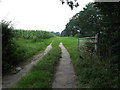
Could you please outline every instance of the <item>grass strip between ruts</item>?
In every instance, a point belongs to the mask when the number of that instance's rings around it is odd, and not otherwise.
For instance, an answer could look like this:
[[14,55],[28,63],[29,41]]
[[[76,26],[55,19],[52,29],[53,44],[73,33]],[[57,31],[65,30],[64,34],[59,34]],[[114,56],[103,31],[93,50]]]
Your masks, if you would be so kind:
[[28,72],[28,74],[23,77],[19,80],[15,86],[12,87],[15,88],[51,88],[52,85],[51,84],[52,81],[55,68],[55,67],[59,60],[59,58],[61,55],[61,51],[59,47],[54,47],[54,49],[53,47],[51,51],[50,49],[50,52],[45,55],[42,59],[42,60],[37,63],[37,64],[33,66],[30,72]]

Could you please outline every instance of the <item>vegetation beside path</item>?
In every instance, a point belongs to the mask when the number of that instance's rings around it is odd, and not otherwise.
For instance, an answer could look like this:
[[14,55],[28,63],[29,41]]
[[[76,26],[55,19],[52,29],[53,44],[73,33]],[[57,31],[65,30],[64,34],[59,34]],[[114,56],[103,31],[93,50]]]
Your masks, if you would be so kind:
[[37,63],[37,64],[33,66],[31,70],[26,76],[22,77],[20,81],[13,87],[15,88],[51,88],[51,83],[53,78],[54,70],[55,72],[55,67],[57,64],[59,60],[59,58],[61,55],[61,53],[60,48],[56,47],[54,48],[52,48],[48,54],[44,56],[42,60]]
[[[27,52],[25,52],[27,56],[29,52],[29,54],[34,55],[30,53],[32,52],[32,51],[37,50],[33,53],[36,53],[38,49],[37,49],[40,44],[42,46],[38,48],[40,49],[39,50],[43,51],[48,44],[53,40],[54,42],[52,43],[53,49],[36,65],[34,65],[30,72],[19,81],[18,82],[13,88],[51,88],[51,82],[53,77],[55,66],[56,66],[60,56],[61,56],[61,53],[60,48],[58,48],[59,43],[62,42],[67,49],[71,57],[75,72],[78,78],[77,77],[78,83],[78,87],[81,88],[119,88],[120,84],[118,80],[120,75],[119,76],[119,71],[117,66],[112,64],[113,63],[109,63],[109,60],[103,60],[98,57],[93,53],[95,52],[90,50],[92,49],[86,46],[89,46],[81,42],[80,45],[80,51],[78,51],[78,39],[73,37],[56,37],[54,38],[46,39],[35,42],[33,40],[27,39],[22,40],[22,38],[13,39],[16,44],[20,45],[20,46],[22,50],[26,50]],[[31,51],[28,51],[27,50],[29,50],[29,48],[32,48]],[[81,39],[81,41],[84,41],[84,39]],[[18,51],[20,51],[19,49]]]
[[52,39],[44,39],[43,41],[39,42],[33,42],[32,40],[19,38],[15,38],[13,39],[15,46],[15,51],[11,54],[15,55],[10,57],[12,58],[10,60],[9,57],[7,62],[3,62],[3,70],[4,72],[3,73],[9,72],[7,71],[10,70],[14,69],[14,67],[21,65],[19,64],[24,64],[31,61],[34,55],[38,53],[43,52],[48,45],[52,42]]
[[2,61],[2,70],[3,76],[8,72],[12,71],[16,66],[19,66],[19,64],[28,62],[28,61],[32,60],[33,55],[38,54],[36,53],[40,52],[44,51],[47,46],[49,45],[52,40],[52,39],[49,38],[54,37],[55,37],[55,35],[49,32],[45,31],[36,31],[20,30],[14,30],[13,26],[11,26],[11,23],[3,20],[0,24],[2,24],[2,58],[3,56]]
[[51,51],[50,49],[50,52],[47,53],[42,59],[43,60],[41,60],[35,65],[34,65],[28,74],[21,78],[15,86],[12,87],[14,88],[51,88],[52,85],[50,84],[52,84],[53,76],[55,69],[56,66],[58,62],[60,57],[61,57],[61,51],[59,47],[58,46],[60,42],[59,40],[55,38],[50,38],[54,40],[54,42],[52,44],[53,47]]
[[[54,41],[52,45],[53,47],[57,47],[61,41],[67,49],[71,57],[75,72],[77,76],[78,86],[80,88],[119,88],[120,85],[118,80],[119,78],[119,74],[118,67],[112,64],[107,61],[102,60],[94,54],[93,49],[91,52],[91,46],[89,49],[89,46],[84,43],[81,42],[80,45],[80,51],[78,51],[78,39],[73,37],[59,37],[51,39],[54,40]],[[48,83],[43,86],[42,88],[48,87],[51,87],[51,83],[50,85],[53,76],[51,76],[51,79],[49,83],[49,86],[48,85],[47,87]],[[56,51],[52,51],[49,53],[57,53],[58,51],[54,50]],[[50,76],[46,76],[47,79],[45,81],[50,78]],[[48,68],[49,71],[48,65],[43,66]],[[82,39],[79,41],[83,41],[86,39]],[[46,55],[45,57],[49,57],[48,58],[50,57]],[[43,75],[43,77],[41,76],[43,79],[44,77]],[[48,62],[47,60],[44,61]],[[41,83],[42,85],[42,82],[38,82]],[[50,73],[53,74],[53,72]],[[36,64],[39,65],[41,64]],[[40,83],[38,86],[39,87]],[[27,78],[29,78],[28,76]],[[22,80],[21,81],[22,83]],[[17,89],[17,86],[16,87]]]
[[14,55],[16,55],[16,59],[19,58],[17,59],[21,58],[21,60],[17,62],[23,63],[30,62],[28,61],[32,60],[33,55],[37,54],[39,51],[39,53],[44,51],[46,48],[52,41],[51,39],[47,39],[42,41],[43,42],[34,42],[34,44],[32,40],[29,40],[20,38],[18,39],[14,39],[14,41],[18,47],[16,50],[16,54]]
[[[90,48],[87,48],[85,44],[84,43],[80,43],[81,47],[80,46],[80,51],[78,51],[77,42],[77,38],[69,37],[62,37],[61,39],[64,45],[67,49],[70,54],[70,58],[71,57],[74,68],[75,71],[78,78],[78,83],[79,81],[78,86],[80,88],[119,88],[120,86],[119,79],[120,75],[119,74],[118,67],[110,63],[109,62],[109,61],[100,60],[94,53],[90,51]],[[83,40],[82,38],[81,41]]]

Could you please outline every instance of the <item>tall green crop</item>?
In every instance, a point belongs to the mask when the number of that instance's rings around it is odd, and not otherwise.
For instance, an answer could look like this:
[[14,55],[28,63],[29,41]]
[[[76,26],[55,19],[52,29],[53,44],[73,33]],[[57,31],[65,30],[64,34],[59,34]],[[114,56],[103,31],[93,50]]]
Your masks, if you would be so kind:
[[14,37],[18,38],[31,39],[47,39],[53,37],[55,37],[55,35],[49,32],[45,31],[35,31],[31,30],[33,31],[29,30],[15,30],[13,31]]

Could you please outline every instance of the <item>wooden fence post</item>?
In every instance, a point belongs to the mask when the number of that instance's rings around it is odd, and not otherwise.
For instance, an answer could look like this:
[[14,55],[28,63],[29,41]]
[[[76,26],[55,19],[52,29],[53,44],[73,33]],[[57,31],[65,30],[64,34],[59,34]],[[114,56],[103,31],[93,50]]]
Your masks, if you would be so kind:
[[97,53],[98,46],[97,48],[98,38],[97,40],[98,36],[98,32],[95,36],[95,50]]
[[100,33],[97,33],[95,37],[96,41],[96,45],[95,48],[96,46],[96,51],[97,55],[100,55],[100,51],[99,42],[99,37]]
[[78,38],[78,51],[79,49],[79,36]]

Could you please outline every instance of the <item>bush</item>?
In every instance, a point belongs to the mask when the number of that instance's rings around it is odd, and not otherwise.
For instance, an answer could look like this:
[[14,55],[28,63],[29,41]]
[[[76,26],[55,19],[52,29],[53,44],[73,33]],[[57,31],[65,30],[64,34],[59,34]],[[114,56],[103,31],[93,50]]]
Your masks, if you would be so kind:
[[31,41],[36,42],[43,42],[44,40],[40,38],[36,37],[33,37],[33,40]]
[[89,51],[89,48],[86,48],[86,46],[84,46],[79,49],[81,50],[78,54],[80,57],[77,58],[77,62],[75,64],[75,70],[79,79],[79,87],[82,87],[87,88],[85,87],[94,88],[119,88],[120,84],[119,81],[119,77],[120,75],[118,70],[118,66],[114,64],[112,64],[107,61],[103,60],[96,56],[96,54],[93,54],[87,51]]
[[90,42],[86,42],[85,45],[88,49],[90,52],[94,53],[95,51],[95,44]]
[[76,33],[74,37],[80,38],[81,36],[80,32],[79,34],[78,32],[77,35]]
[[14,54],[14,53],[16,49],[15,44],[12,39],[13,37],[13,36],[12,32],[13,28],[11,24],[11,22],[9,22],[2,20],[1,24],[2,26],[2,65],[3,67],[2,68],[4,72],[5,72],[11,69],[12,67],[13,69],[13,64],[17,62],[14,62],[14,57],[15,59]]

